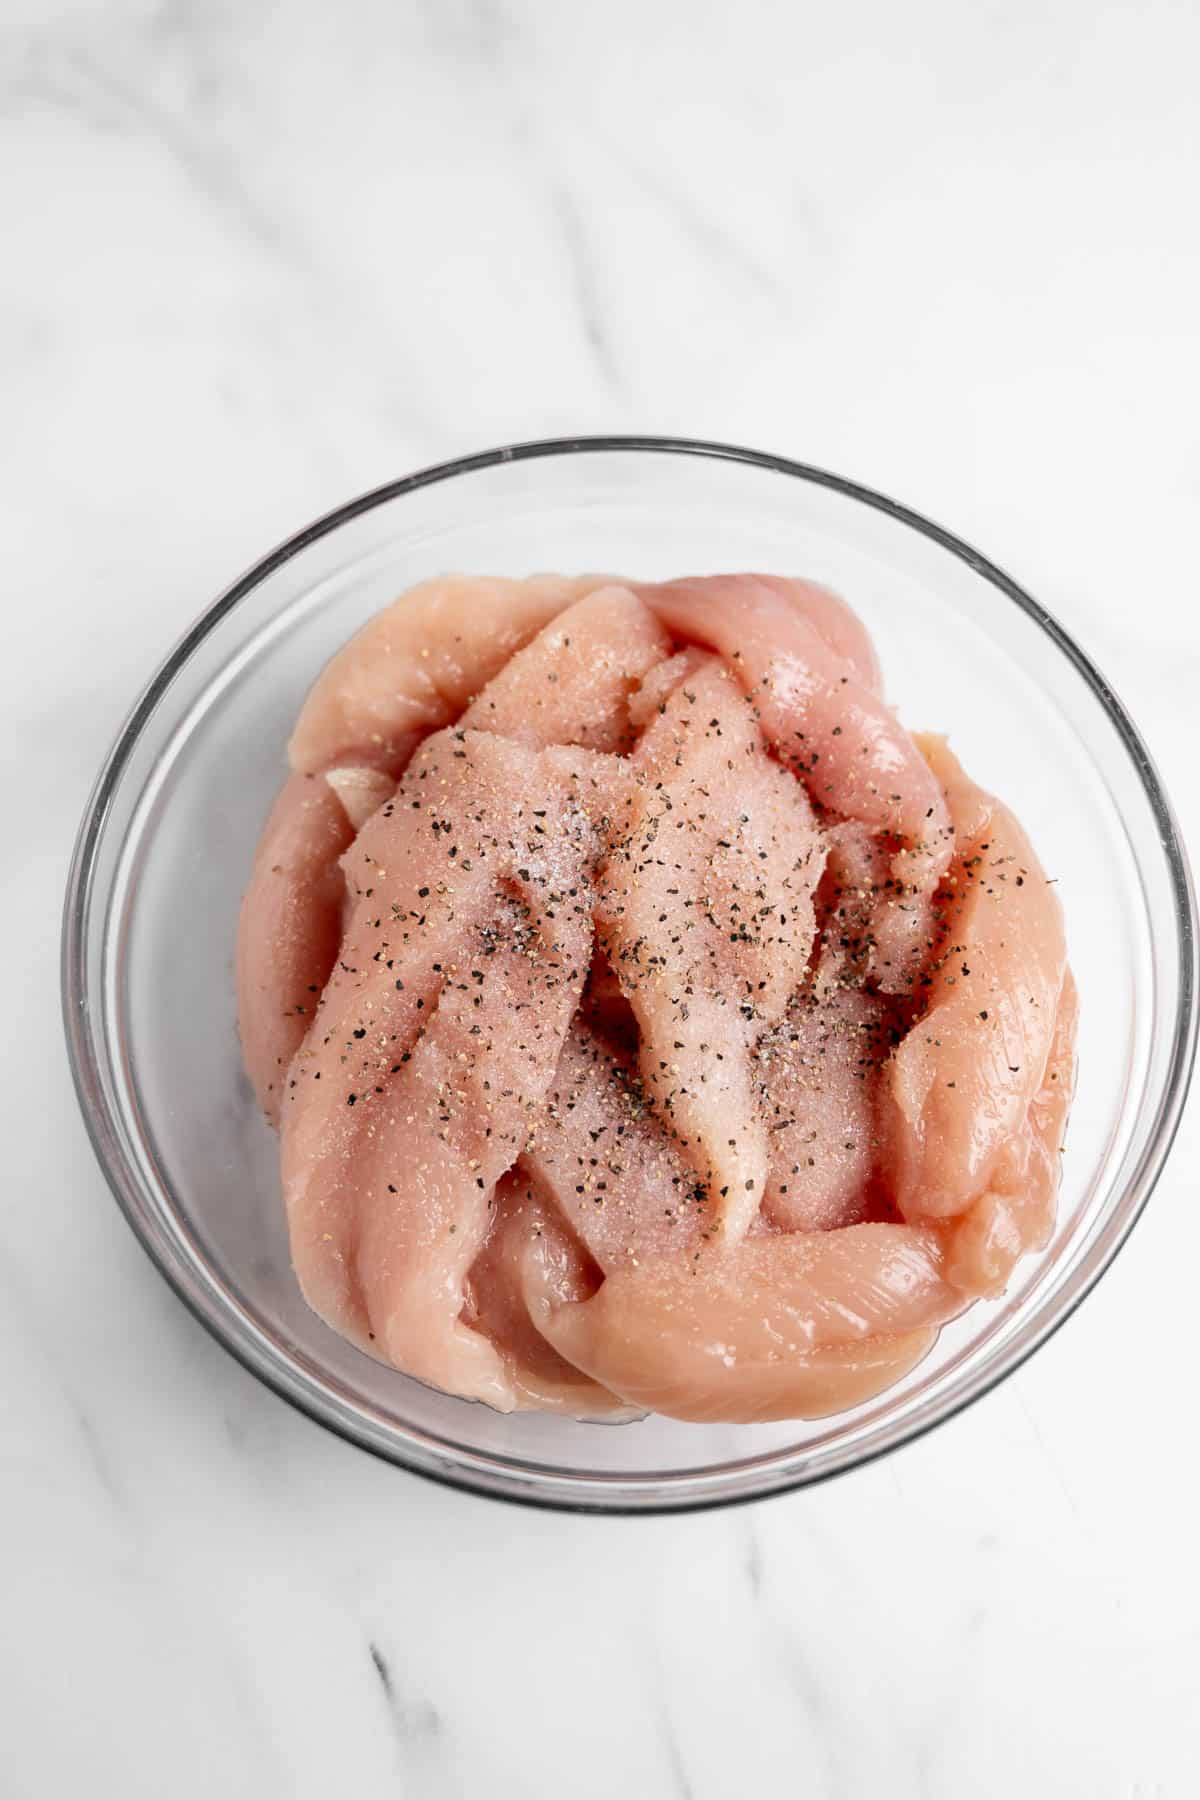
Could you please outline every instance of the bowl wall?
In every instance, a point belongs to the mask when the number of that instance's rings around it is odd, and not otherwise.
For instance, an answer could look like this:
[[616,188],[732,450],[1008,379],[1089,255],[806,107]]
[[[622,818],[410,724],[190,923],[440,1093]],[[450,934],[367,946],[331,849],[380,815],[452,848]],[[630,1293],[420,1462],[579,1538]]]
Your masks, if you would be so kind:
[[[1141,745],[1103,682],[1045,613],[970,551],[888,503],[812,471],[710,446],[589,442],[528,447],[416,478],[343,509],[267,559],[204,617],[144,696],[104,773],[82,833],[68,906],[65,973],[69,1035],[84,1107],[103,1165],[135,1229],[189,1305],[246,1364],[319,1419],[403,1465],[490,1493],[558,1505],[647,1510],[741,1499],[825,1477],[895,1445],[967,1403],[1015,1365],[1064,1318],[1113,1255],[1149,1191],[1181,1105],[1194,1029],[1195,937],[1186,872],[1169,813]],[[811,1424],[703,1428],[654,1418],[618,1428],[531,1415],[502,1416],[432,1391],[361,1356],[307,1310],[292,1276],[278,1187],[275,1138],[259,1117],[239,1063],[231,956],[238,905],[263,817],[284,774],[284,744],[304,692],[327,657],[373,612],[418,580],[451,570],[506,574],[593,569],[646,577],[747,567],[806,575],[840,590],[862,615],[878,646],[890,695],[908,726],[947,733],[971,774],[1014,807],[1060,887],[1081,1001],[1081,1076],[1067,1141],[1058,1228],[1047,1252],[1022,1264],[1009,1294],[945,1329],[932,1355],[896,1389],[844,1416]]]

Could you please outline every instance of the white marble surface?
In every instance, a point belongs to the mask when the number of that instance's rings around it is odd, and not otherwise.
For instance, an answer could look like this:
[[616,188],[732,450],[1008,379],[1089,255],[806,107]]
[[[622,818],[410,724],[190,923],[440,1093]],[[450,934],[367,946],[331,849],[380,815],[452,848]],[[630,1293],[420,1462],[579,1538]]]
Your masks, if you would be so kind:
[[0,1461],[0,1790],[7,1796],[514,1796],[863,1796],[1184,1800],[1200,1791],[1195,1314],[1197,1110],[1149,1213],[1102,1289],[1034,1363],[968,1416],[897,1457],[822,1490],[727,1514],[639,1523],[539,1516],[446,1493],[371,1461],[284,1408],[193,1326],[132,1241],[91,1161],[68,1085],[55,996],[58,904],[72,833],[94,769],[132,694],[187,621],[259,550],[338,499],[408,468],[506,438],[601,429],[688,431],[778,448],[890,490],[977,541],[1049,603],[1114,675],[1159,758],[1195,842],[1198,678],[1200,10],[1160,3],[772,5],[616,0],[603,8],[509,0],[240,5],[234,0],[8,0],[0,15],[0,331],[5,759],[10,851],[2,881],[10,1005],[4,1088],[9,1175],[0,1244],[0,1354],[7,1379]]

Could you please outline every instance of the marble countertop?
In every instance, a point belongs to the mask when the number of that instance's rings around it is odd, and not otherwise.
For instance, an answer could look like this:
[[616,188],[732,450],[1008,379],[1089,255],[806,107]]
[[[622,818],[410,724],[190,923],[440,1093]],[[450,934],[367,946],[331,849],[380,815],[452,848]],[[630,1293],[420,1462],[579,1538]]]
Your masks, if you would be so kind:
[[602,9],[495,0],[238,7],[229,0],[10,0],[0,21],[0,175],[7,239],[0,279],[6,733],[11,854],[2,886],[12,1008],[4,1065],[9,1183],[0,1243],[0,1352],[7,1375],[0,1508],[0,1788],[11,1797],[416,1796],[864,1796],[1184,1800],[1200,1791],[1200,1602],[1196,1530],[1195,1273],[1200,1257],[1195,1106],[1147,1218],[1083,1311],[1014,1380],[934,1437],[829,1487],[731,1513],[641,1522],[537,1515],[446,1492],[372,1461],[287,1409],[200,1332],[152,1269],[111,1204],[76,1117],[57,1020],[58,898],[86,789],[129,700],[186,623],[260,550],[345,496],[411,468],[509,438],[608,430],[679,432],[758,444],[856,476],[941,519],[1014,571],[1094,653],[1144,727],[1195,844],[1200,615],[1197,609],[1200,11],[1184,3],[778,7],[615,1]]

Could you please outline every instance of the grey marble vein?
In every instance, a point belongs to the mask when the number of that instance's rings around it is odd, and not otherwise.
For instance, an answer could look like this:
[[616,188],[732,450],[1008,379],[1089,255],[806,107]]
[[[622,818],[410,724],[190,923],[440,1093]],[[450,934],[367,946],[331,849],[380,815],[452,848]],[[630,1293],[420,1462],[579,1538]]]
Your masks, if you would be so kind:
[[443,1719],[437,1707],[430,1701],[413,1699],[399,1688],[389,1661],[376,1641],[371,1640],[368,1646],[370,1659],[387,1704],[391,1721],[398,1738],[406,1745],[416,1741],[437,1737],[443,1731]]
[[72,1368],[57,1348],[54,1333],[46,1330],[46,1318],[10,1255],[0,1255],[0,1303],[9,1322],[19,1323],[22,1341],[45,1370],[83,1454],[82,1462],[112,1510],[122,1515],[128,1511],[129,1496],[91,1409],[82,1398],[79,1381],[80,1371]]
[[11,104],[41,105],[62,112],[92,130],[142,134],[168,156],[185,179],[214,205],[229,224],[268,255],[282,257],[312,273],[315,267],[306,248],[285,226],[277,209],[264,205],[245,180],[245,166],[211,126],[205,130],[152,99],[147,82],[135,82],[86,46],[31,48],[16,74],[0,81],[0,98]]
[[763,1592],[764,1570],[763,1544],[753,1514],[747,1510],[744,1528],[745,1550],[743,1567],[751,1597],[755,1602],[760,1599]]
[[[683,179],[665,169],[661,157],[653,162],[642,160],[621,146],[612,144],[608,147],[636,183],[681,230],[705,266],[727,270],[767,298],[784,314],[795,311],[795,288],[781,279],[777,265],[759,255],[731,225],[712,215]],[[817,244],[819,236],[810,225],[807,232]]]
[[599,373],[610,388],[619,389],[622,384],[621,372],[607,317],[607,310],[595,259],[578,202],[568,187],[559,181],[551,189],[551,208],[565,256],[567,269],[583,336]]
[[680,1800],[696,1800],[696,1790],[691,1779],[684,1755],[682,1743],[670,1707],[664,1699],[656,1714],[659,1733],[666,1757],[674,1790]]
[[800,1633],[793,1628],[780,1627],[778,1637],[781,1671],[806,1721],[815,1762],[823,1770],[823,1781],[819,1791],[823,1800],[841,1800],[842,1796],[853,1797],[853,1787],[843,1767],[843,1757],[851,1749],[852,1709],[847,1703],[851,1697],[833,1696],[818,1666],[819,1646],[802,1642]]
[[1069,1509],[1077,1521],[1082,1522],[1082,1516],[1078,1501],[1065,1476],[1058,1460],[1044,1436],[1025,1394],[1018,1386],[1012,1390],[1043,1461]]

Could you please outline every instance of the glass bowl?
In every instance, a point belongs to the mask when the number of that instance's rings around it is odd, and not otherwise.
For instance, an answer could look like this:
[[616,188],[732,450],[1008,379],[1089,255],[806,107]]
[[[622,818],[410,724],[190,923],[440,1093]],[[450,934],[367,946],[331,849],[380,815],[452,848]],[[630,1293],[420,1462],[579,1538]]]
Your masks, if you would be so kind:
[[[1196,1037],[1196,916],[1184,852],[1169,804],[1138,734],[1107,683],[1051,616],[1001,572],[953,536],[885,498],[819,470],[742,449],[689,441],[621,438],[538,442],[481,454],[397,481],[349,503],[296,534],[235,583],[192,628],[138,700],[100,776],[83,821],[66,898],[63,977],[67,1035],[81,1105],[99,1160],[130,1225],[179,1296],[233,1354],[284,1398],[352,1441],[415,1472],[496,1497],[577,1510],[644,1512],[705,1507],[778,1493],[851,1469],[945,1420],[1012,1371],[1066,1319],[1115,1255],[1152,1190],[1181,1113]],[[648,578],[746,567],[806,575],[840,590],[863,616],[879,647],[890,696],[909,726],[948,733],[971,774],[1014,806],[1060,887],[1082,1003],[1080,1080],[1067,1141],[1057,1230],[1046,1252],[1021,1264],[1008,1294],[945,1327],[934,1351],[897,1387],[846,1414],[814,1423],[707,1427],[651,1418],[618,1426],[494,1412],[438,1393],[359,1354],[307,1309],[293,1277],[278,1186],[275,1137],[259,1116],[240,1066],[231,959],[237,910],[259,829],[284,772],[284,743],[304,692],[328,656],[374,611],[415,582],[448,570],[509,574],[603,568]]]

